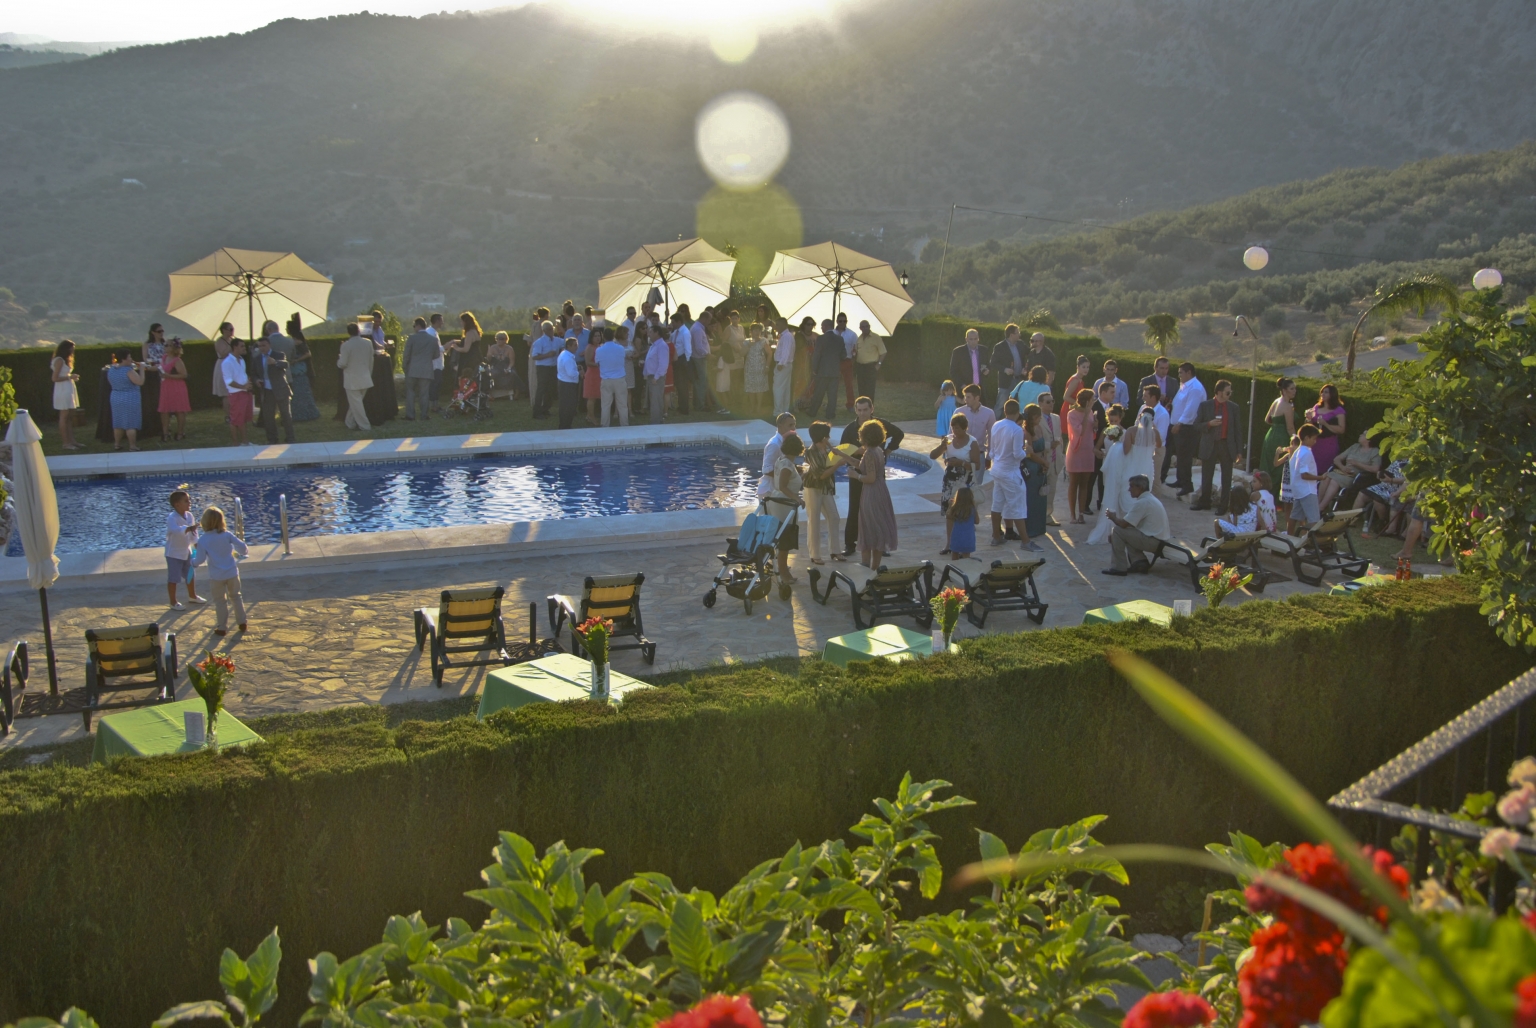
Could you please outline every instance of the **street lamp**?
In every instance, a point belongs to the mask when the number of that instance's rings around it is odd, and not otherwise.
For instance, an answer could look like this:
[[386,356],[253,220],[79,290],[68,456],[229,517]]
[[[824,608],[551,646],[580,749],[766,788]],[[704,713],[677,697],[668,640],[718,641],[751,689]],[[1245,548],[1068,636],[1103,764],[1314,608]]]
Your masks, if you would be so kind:
[[907,271],[904,269],[900,272],[899,279],[901,285],[904,290],[909,286],[909,277]]
[[1252,468],[1252,441],[1256,400],[1257,365],[1258,361],[1259,337],[1245,316],[1238,315],[1235,321],[1233,337],[1236,338],[1240,336],[1239,328],[1246,328],[1253,340],[1252,374],[1250,388],[1250,398],[1245,455],[1245,463],[1250,474],[1256,470]]

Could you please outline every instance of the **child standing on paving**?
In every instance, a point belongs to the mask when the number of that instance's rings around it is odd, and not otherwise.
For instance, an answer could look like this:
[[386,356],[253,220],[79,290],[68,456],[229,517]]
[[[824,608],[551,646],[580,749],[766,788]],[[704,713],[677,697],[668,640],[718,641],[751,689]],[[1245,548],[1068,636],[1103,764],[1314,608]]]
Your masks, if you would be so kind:
[[224,512],[216,506],[209,506],[201,517],[202,534],[198,537],[195,564],[207,563],[216,610],[217,624],[214,634],[221,637],[227,634],[229,606],[233,603],[238,631],[247,631],[246,614],[241,593],[238,560],[248,555],[247,544],[227,530]]
[[164,550],[167,567],[167,584],[170,609],[183,609],[183,605],[177,599],[178,583],[185,582],[189,602],[200,604],[207,602],[197,595],[192,573],[192,548],[197,530],[197,521],[190,513],[190,497],[187,491],[178,488],[170,494],[169,501],[172,511],[168,514]]

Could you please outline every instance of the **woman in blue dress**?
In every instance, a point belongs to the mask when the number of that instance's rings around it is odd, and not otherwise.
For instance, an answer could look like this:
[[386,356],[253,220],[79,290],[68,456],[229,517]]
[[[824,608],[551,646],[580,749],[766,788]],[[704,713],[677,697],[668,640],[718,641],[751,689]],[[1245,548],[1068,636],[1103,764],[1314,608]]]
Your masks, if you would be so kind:
[[114,364],[108,369],[107,377],[111,390],[110,401],[115,449],[122,452],[125,437],[129,451],[138,451],[137,435],[142,425],[142,403],[141,388],[144,383],[144,376],[140,366],[133,361],[131,351],[124,350],[115,354]]
[[289,376],[292,395],[291,402],[292,417],[295,422],[318,420],[321,414],[315,401],[313,389],[313,364],[312,353],[303,334],[299,319],[296,314],[287,325],[287,334],[294,340],[295,352],[290,362]]
[[[1027,507],[1025,523],[1028,535],[1031,540],[1045,537],[1047,528],[1047,507],[1045,497],[1047,478],[1047,459],[1045,451],[1045,438],[1042,427],[1042,411],[1038,404],[1030,403],[1023,408],[1026,443],[1022,470],[1025,478]],[[1036,551],[1044,549],[1032,541],[1025,548]]]

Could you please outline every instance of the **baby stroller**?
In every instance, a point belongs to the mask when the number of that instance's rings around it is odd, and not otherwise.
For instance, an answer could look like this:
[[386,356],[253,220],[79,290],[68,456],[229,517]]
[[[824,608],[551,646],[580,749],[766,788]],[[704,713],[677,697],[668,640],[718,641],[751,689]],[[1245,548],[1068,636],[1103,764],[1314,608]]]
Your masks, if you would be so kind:
[[[791,508],[782,519],[768,513],[766,500],[756,512],[746,517],[736,538],[727,540],[727,553],[717,555],[723,566],[713,581],[713,587],[702,597],[705,608],[711,608],[716,604],[718,590],[722,585],[731,597],[742,600],[746,614],[751,615],[754,601],[764,599],[771,590],[776,573],[776,552],[779,540],[790,526],[798,525],[798,508]],[[779,598],[788,600],[792,592],[790,584],[780,581]]]
[[481,363],[472,376],[459,379],[458,388],[449,404],[444,409],[442,417],[451,418],[461,414],[471,414],[476,421],[483,420],[491,416],[489,408],[491,370],[488,364]]

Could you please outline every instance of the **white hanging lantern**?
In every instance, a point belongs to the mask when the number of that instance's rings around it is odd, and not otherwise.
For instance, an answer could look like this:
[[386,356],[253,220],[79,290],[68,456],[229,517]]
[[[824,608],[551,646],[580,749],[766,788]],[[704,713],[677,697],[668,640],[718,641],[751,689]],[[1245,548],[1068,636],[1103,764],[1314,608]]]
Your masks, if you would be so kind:
[[1262,270],[1268,265],[1269,255],[1265,248],[1256,245],[1248,248],[1243,254],[1243,263],[1249,270],[1256,271]]

